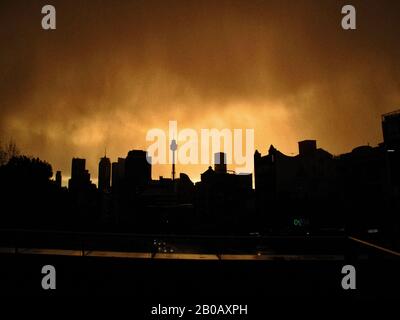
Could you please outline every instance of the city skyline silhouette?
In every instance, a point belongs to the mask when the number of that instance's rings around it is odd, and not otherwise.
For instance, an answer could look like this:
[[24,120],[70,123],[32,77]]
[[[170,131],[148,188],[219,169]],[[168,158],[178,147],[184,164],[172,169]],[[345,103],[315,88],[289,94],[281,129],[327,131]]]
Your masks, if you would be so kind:
[[[212,0],[196,1],[174,0],[99,0],[81,1],[53,0],[49,2],[3,0],[0,6],[0,201],[0,295],[131,295],[130,312],[135,317],[137,298],[147,298],[159,313],[166,298],[182,308],[187,301],[185,317],[203,297],[214,303],[247,303],[250,316],[262,309],[263,318],[269,314],[270,297],[279,298],[289,307],[289,297],[308,297],[304,310],[314,309],[320,299],[337,302],[367,300],[379,297],[398,298],[400,249],[400,44],[398,40],[400,2],[387,0],[318,1],[314,0]],[[141,319],[151,315],[148,307]]]
[[[245,232],[287,228],[291,230],[330,228],[356,230],[371,228],[395,229],[399,227],[395,212],[399,204],[399,180],[400,110],[382,115],[381,122],[384,139],[378,146],[360,145],[347,153],[335,156],[318,146],[316,140],[306,140],[298,142],[299,154],[289,156],[282,153],[271,144],[267,154],[261,154],[257,149],[254,154],[254,170],[246,174],[238,174],[227,167],[227,154],[222,152],[215,154],[213,167],[204,168],[200,181],[194,182],[183,172],[176,173],[174,160],[170,166],[170,176],[153,179],[152,174],[152,159],[146,150],[130,150],[125,157],[119,157],[117,161],[110,161],[106,153],[99,159],[98,168],[99,179],[97,185],[93,183],[84,158],[73,158],[68,188],[62,187],[62,171],[53,172],[50,164],[42,160],[19,155],[9,156],[0,168],[4,182],[3,191],[12,201],[28,203],[40,195],[38,210],[39,216],[43,206],[43,220],[35,221],[35,216],[27,216],[23,205],[14,216],[5,219],[5,223],[18,228],[18,224],[40,228],[50,213],[44,202],[46,198],[50,203],[72,213],[78,220],[52,217],[48,222],[56,228],[64,228],[63,219],[69,220],[68,226],[73,228],[133,228],[137,232],[197,232]],[[4,159],[8,151],[15,154],[17,148],[10,143],[8,149],[1,151]],[[19,193],[12,186],[19,183],[26,185]],[[18,222],[18,214],[23,214],[24,218]],[[373,208],[373,212],[366,213]]]

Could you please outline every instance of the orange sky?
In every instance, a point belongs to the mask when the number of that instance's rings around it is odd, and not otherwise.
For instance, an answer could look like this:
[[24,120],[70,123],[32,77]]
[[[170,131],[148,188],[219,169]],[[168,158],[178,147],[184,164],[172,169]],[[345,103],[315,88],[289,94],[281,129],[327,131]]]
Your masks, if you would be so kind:
[[[271,144],[288,154],[297,153],[297,140],[316,139],[319,146],[335,154],[349,151],[356,146],[369,143],[373,145],[381,141],[380,114],[400,107],[399,55],[400,3],[392,1],[351,1],[357,10],[357,31],[343,31],[340,26],[342,1],[200,1],[85,1],[50,1],[57,9],[57,31],[41,30],[41,7],[48,2],[3,0],[0,5],[0,38],[2,45],[0,56],[0,137],[3,141],[13,138],[22,152],[49,161],[55,170],[60,170],[68,177],[72,157],[84,157],[93,178],[97,178],[97,164],[105,149],[114,162],[119,155],[125,157],[130,149],[145,149],[148,145],[145,140],[146,132],[153,127],[167,128],[169,120],[177,120],[179,128],[254,128],[256,146],[264,155]],[[178,172],[186,172],[196,181],[207,166],[178,166]],[[170,175],[170,166],[158,166],[153,169],[153,178]]]

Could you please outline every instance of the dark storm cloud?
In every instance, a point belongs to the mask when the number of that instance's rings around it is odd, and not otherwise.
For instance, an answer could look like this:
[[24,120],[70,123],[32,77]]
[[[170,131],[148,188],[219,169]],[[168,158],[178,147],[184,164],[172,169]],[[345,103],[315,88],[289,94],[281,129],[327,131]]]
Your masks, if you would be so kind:
[[0,56],[0,133],[2,137],[12,136],[24,150],[49,160],[57,168],[69,171],[70,158],[79,154],[90,159],[93,172],[98,157],[107,145],[113,156],[122,155],[135,146],[145,147],[145,132],[155,126],[165,127],[166,121],[176,119],[192,127],[212,125],[215,119],[224,116],[220,123],[229,127],[239,127],[243,118],[242,128],[254,126],[258,147],[265,151],[269,142],[286,151],[291,151],[298,138],[317,138],[322,146],[333,152],[344,152],[361,143],[376,143],[380,141],[379,115],[397,107],[400,96],[399,67],[400,46],[397,40],[400,21],[400,3],[392,1],[351,1],[357,10],[357,31],[343,31],[340,26],[342,1],[73,1],[50,1],[57,8],[57,31],[43,31],[40,26],[42,1],[6,1],[0,4],[0,38],[2,45]]

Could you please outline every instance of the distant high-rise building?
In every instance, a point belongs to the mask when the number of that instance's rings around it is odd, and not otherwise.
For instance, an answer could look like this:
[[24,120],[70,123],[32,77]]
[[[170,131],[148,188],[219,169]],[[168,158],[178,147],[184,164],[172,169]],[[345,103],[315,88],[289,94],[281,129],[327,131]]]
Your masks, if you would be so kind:
[[214,165],[214,169],[216,173],[225,173],[227,172],[226,159],[226,154],[223,152],[217,152],[219,153],[215,153],[214,158],[215,162]]
[[118,161],[112,163],[112,186],[113,192],[119,190],[125,175],[125,158],[118,158]]
[[75,180],[75,179],[79,180],[83,178],[84,176],[85,169],[85,165],[86,159],[74,158],[72,160],[71,175],[71,179]]
[[62,176],[61,171],[57,171],[56,173],[55,182],[56,180],[56,185],[61,188],[62,184]]
[[72,159],[71,173],[71,177],[69,180],[68,184],[68,188],[73,191],[77,190],[81,190],[86,188],[91,185],[89,172],[85,168],[86,159],[74,158]]
[[148,184],[151,180],[151,158],[148,156],[146,151],[138,150],[133,150],[129,152],[125,162],[125,176],[126,182],[129,187],[142,187]]
[[398,110],[382,115],[382,126],[384,142],[383,144],[386,152],[386,158],[388,166],[388,172],[389,182],[394,188],[393,193],[399,195],[400,193],[400,110]]
[[384,143],[387,148],[395,148],[399,146],[400,144],[400,110],[398,110],[382,115],[382,127],[383,133]]
[[106,192],[110,191],[110,186],[111,168],[111,164],[110,159],[105,156],[100,159],[99,165],[98,178],[98,190],[102,192]]
[[298,142],[299,150],[299,155],[302,156],[311,156],[315,154],[317,149],[317,147],[316,140],[305,140]]

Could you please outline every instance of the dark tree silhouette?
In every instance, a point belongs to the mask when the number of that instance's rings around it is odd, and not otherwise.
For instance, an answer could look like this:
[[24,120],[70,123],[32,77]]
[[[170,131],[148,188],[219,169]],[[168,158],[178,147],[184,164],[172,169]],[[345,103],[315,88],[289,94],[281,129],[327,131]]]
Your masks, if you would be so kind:
[[9,142],[4,144],[0,141],[0,166],[7,164],[10,159],[19,155],[20,153],[19,149],[17,147],[15,142],[11,139]]
[[43,227],[48,223],[53,224],[58,214],[54,212],[55,204],[58,191],[54,182],[50,179],[52,176],[52,168],[50,164],[37,158],[33,158],[25,156],[17,156],[11,158],[6,164],[0,167],[0,181],[2,181],[0,188],[2,212],[1,219],[5,225],[28,227]]
[[52,168],[50,164],[37,158],[32,158],[25,156],[19,156],[15,157],[12,157],[5,166],[5,170],[10,177],[16,182],[23,182],[23,184],[39,184],[47,183],[52,176]]

